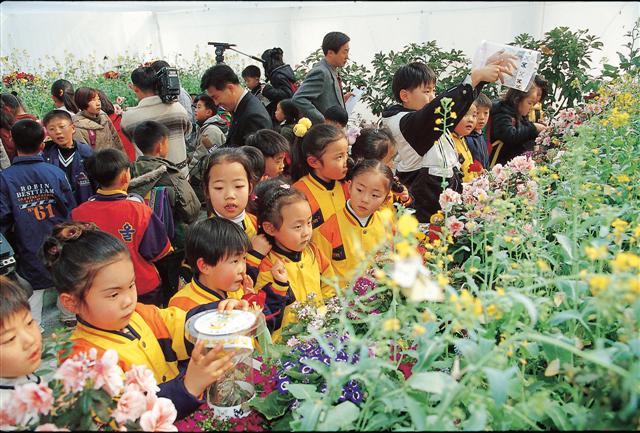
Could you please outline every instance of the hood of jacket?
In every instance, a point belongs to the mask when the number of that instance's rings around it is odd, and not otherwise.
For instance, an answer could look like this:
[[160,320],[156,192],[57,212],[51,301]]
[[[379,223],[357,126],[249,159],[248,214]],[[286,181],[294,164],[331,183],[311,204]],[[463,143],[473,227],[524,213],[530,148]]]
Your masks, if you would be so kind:
[[269,80],[271,80],[274,76],[279,74],[283,76],[287,79],[292,82],[295,82],[295,76],[293,71],[289,64],[284,64],[274,68],[274,69],[269,76]]
[[73,121],[74,125],[78,128],[96,130],[100,130],[105,128],[105,121],[110,121],[105,113],[101,112],[98,116],[93,116],[87,113],[83,110],[73,116]]
[[383,111],[382,116],[384,118],[392,117],[399,113],[404,112],[411,112],[416,110],[409,109],[400,104],[396,104],[387,108]]
[[132,167],[132,178],[129,184],[128,192],[138,194],[144,197],[154,188],[163,176],[167,173],[180,172],[173,164],[165,162],[162,158],[142,156],[136,160],[134,167]]
[[228,131],[228,127],[227,124],[224,119],[222,119],[219,115],[215,115],[210,117],[206,119],[203,123],[200,128],[204,129],[209,125],[214,125],[218,127],[225,135]]

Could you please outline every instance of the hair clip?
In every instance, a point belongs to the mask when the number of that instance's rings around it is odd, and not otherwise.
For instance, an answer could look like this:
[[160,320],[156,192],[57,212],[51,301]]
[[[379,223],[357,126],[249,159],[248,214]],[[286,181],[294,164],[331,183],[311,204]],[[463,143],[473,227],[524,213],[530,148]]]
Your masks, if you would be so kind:
[[281,184],[280,187],[284,189],[288,189],[287,190],[291,188],[292,187],[288,184]]
[[312,123],[309,118],[303,117],[294,125],[293,130],[294,135],[295,135],[300,138],[304,137],[308,130],[312,125]]
[[346,135],[347,135],[348,143],[351,145],[353,145],[358,137],[361,135],[361,128],[357,127],[358,126],[354,126],[349,128]]

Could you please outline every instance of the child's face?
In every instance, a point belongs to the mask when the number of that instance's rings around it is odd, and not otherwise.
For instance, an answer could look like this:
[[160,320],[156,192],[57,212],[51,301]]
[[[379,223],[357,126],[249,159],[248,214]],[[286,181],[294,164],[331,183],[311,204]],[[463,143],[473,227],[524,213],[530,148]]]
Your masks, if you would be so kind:
[[476,116],[476,124],[475,129],[477,132],[481,132],[488,122],[490,110],[489,107],[477,107]]
[[286,205],[281,208],[282,223],[279,229],[276,230],[270,223],[265,223],[264,228],[269,235],[273,236],[278,244],[288,250],[300,252],[304,250],[310,242],[312,233],[312,215],[310,206],[307,200],[302,200]]
[[137,303],[137,291],[133,263],[129,257],[123,254],[113,262],[99,269],[94,278],[91,286],[86,293],[84,300],[79,300],[69,294],[60,294],[62,304],[82,319],[95,327],[111,331],[122,330],[128,325]]
[[279,176],[284,170],[285,152],[281,152],[271,157],[265,157],[265,174],[270,178]]
[[352,208],[358,217],[363,218],[368,217],[378,210],[388,197],[390,190],[389,180],[379,172],[373,171],[367,171],[355,177],[349,184],[350,198],[350,203]]
[[235,162],[222,162],[211,167],[207,189],[210,201],[213,208],[219,215],[227,219],[232,219],[241,214],[246,207],[250,192],[250,184],[245,170],[242,164]]
[[198,101],[196,105],[195,116],[197,121],[199,122],[203,122],[214,114],[211,109],[207,108],[203,101]]
[[28,309],[24,309],[16,312],[3,320],[2,326],[0,329],[0,377],[5,378],[13,378],[33,373],[40,366],[42,349],[42,338],[39,327]]
[[421,85],[411,90],[404,89],[400,91],[400,97],[405,108],[416,110],[420,110],[435,98],[435,83],[427,83],[429,84],[422,83]]
[[260,79],[256,77],[243,77],[245,84],[248,89],[252,90],[259,85],[260,81]]
[[530,91],[526,97],[518,104],[518,111],[521,116],[527,116],[530,111],[534,105],[538,102],[539,97],[538,92],[539,94],[538,88],[532,86],[532,91]]
[[473,103],[469,109],[460,121],[456,126],[454,130],[455,133],[462,137],[469,135],[475,129],[476,121],[476,109]]
[[285,120],[285,115],[283,111],[282,110],[281,105],[279,102],[276,107],[276,110],[274,115],[275,119],[279,122],[281,122]]
[[325,151],[319,159],[311,156],[307,158],[309,164],[319,178],[325,181],[338,180],[342,180],[346,176],[347,170],[348,146],[348,142],[346,138],[342,138],[327,145]]
[[214,266],[206,264],[202,259],[198,259],[198,266],[200,273],[200,279],[208,288],[221,290],[227,292],[234,292],[238,290],[242,287],[243,279],[246,273],[246,252],[241,252],[223,258]]
[[98,94],[94,98],[89,101],[88,100],[88,105],[86,111],[91,114],[96,115],[100,114],[101,106],[101,102]]
[[158,155],[162,158],[166,158],[168,154],[169,148],[169,140],[168,136],[164,136],[158,146]]
[[73,148],[73,135],[75,132],[75,126],[69,120],[62,118],[53,118],[46,126],[48,134],[57,146],[63,148]]

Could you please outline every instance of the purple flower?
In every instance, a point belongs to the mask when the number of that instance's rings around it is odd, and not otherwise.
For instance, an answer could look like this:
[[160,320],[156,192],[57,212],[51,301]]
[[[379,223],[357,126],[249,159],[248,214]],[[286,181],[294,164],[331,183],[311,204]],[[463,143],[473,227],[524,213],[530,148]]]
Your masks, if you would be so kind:
[[288,393],[288,385],[290,384],[290,380],[288,379],[284,379],[286,380],[279,380],[278,379],[276,388],[279,393],[284,395]]
[[311,367],[307,365],[302,365],[300,369],[300,372],[304,374],[310,374],[316,371]]

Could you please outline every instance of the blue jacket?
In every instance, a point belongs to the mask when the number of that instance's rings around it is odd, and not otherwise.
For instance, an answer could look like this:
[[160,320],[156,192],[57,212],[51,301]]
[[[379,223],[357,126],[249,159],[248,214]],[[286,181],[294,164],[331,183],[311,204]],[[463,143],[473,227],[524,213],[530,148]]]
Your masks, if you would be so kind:
[[478,160],[482,165],[482,168],[489,169],[489,159],[488,148],[487,143],[485,137],[482,133],[478,133],[475,130],[465,137],[467,145],[472,155],[474,160]]
[[[94,194],[94,188],[90,181],[84,165],[84,160],[94,153],[92,149],[88,144],[73,140],[76,147],[76,152],[71,163],[71,178],[67,177],[71,187],[77,204],[81,204]],[[52,164],[66,172],[64,167],[61,163],[58,152],[58,147],[53,141],[45,142],[45,148],[43,151],[43,157],[46,162]]]
[[77,204],[63,170],[45,162],[41,155],[35,156],[18,156],[14,158],[13,165],[0,173],[0,231],[6,235],[13,227],[14,237],[12,244],[16,248],[18,273],[30,283],[34,290],[49,288],[53,285],[49,274],[38,254],[46,238],[51,232],[54,226],[69,219],[71,211]]

